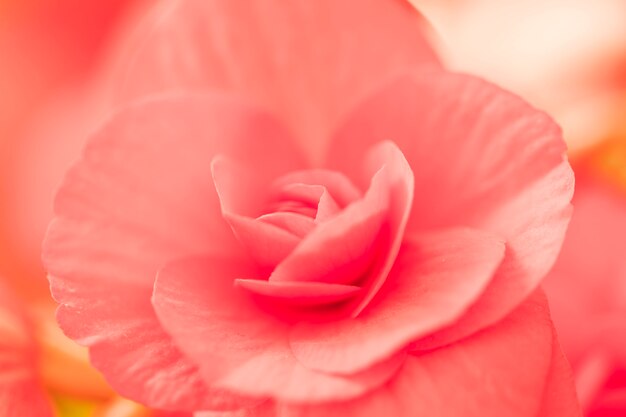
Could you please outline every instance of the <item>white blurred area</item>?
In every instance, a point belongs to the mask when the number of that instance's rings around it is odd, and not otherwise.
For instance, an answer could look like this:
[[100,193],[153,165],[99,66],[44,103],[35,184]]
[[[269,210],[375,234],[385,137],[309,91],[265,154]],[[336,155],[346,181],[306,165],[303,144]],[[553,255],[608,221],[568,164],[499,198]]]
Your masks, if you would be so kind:
[[570,149],[575,152],[607,137],[626,116],[626,0],[410,0],[429,20],[439,36],[439,52],[449,68],[481,76],[520,95],[537,107],[550,113],[563,127]]

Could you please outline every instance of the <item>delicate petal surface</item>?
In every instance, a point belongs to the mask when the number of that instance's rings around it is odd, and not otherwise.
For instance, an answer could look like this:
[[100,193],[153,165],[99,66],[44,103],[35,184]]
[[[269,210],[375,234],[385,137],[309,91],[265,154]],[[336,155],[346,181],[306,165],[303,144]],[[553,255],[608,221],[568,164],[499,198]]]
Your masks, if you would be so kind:
[[245,291],[233,285],[233,278],[251,273],[255,268],[236,261],[230,261],[223,258],[188,258],[170,264],[160,272],[155,285],[153,303],[161,321],[185,353],[199,364],[206,381],[213,385],[231,389],[241,394],[260,397],[269,396],[283,401],[312,403],[356,397],[383,383],[392,376],[403,361],[404,355],[398,355],[363,372],[349,376],[334,375],[321,373],[305,368],[292,354],[287,339],[287,325],[267,314],[253,302]]
[[[624,338],[626,331],[626,259],[624,255],[626,228],[626,195],[582,163],[578,168],[576,193],[574,199],[575,212],[562,251],[553,269],[546,279],[544,284],[549,297],[555,323],[565,352],[574,370],[580,400],[586,416],[601,417],[621,416],[626,412],[626,344]],[[616,158],[616,167],[621,163]]]
[[363,198],[351,204],[333,218],[319,225],[274,271],[270,277],[270,281],[305,281],[328,282],[343,284],[359,284],[365,289],[352,315],[357,315],[376,293],[384,281],[397,255],[413,198],[413,175],[406,161],[396,146],[389,142],[384,142],[373,147],[368,154],[365,171],[372,176],[370,187]]
[[300,281],[305,282],[323,282],[349,285],[357,283],[368,270],[377,253],[376,244],[380,237],[380,232],[389,208],[389,199],[384,178],[385,172],[372,179],[372,185],[363,199],[352,204],[333,219],[319,225],[310,234],[306,236],[293,252],[273,271],[269,279],[274,282]]
[[210,161],[218,153],[232,155],[250,166],[261,165],[270,176],[297,168],[298,156],[292,151],[286,133],[267,116],[230,98],[219,96],[193,97],[178,96],[144,101],[124,109],[112,118],[90,141],[81,160],[68,172],[55,201],[56,218],[50,226],[44,247],[44,261],[50,274],[51,289],[56,300],[61,303],[57,317],[64,330],[74,339],[91,347],[92,360],[118,392],[154,407],[192,409],[202,406],[215,406],[197,376],[194,365],[190,364],[173,345],[168,335],[162,331],[149,302],[156,273],[164,263],[181,255],[209,251],[230,253],[239,247],[227,225],[221,218],[217,195],[211,180]]
[[271,401],[267,401],[255,407],[246,408],[230,411],[203,411],[194,413],[192,417],[277,417],[276,414],[275,405]]
[[302,183],[303,184],[317,184],[321,185],[328,190],[333,199],[338,203],[341,208],[345,208],[350,203],[362,197],[362,193],[350,180],[340,172],[321,169],[313,169],[305,171],[298,171],[287,174],[277,181],[275,185]]
[[414,199],[414,175],[410,166],[401,151],[394,142],[386,141],[372,147],[369,151],[365,171],[372,172],[382,166],[379,170],[384,170],[389,202],[389,207],[385,226],[389,235],[381,237],[388,239],[387,246],[378,254],[381,258],[380,263],[371,266],[373,270],[369,272],[370,276],[365,285],[366,292],[356,309],[352,314],[356,316],[363,310],[376,294],[383,284],[392,267],[400,248],[402,242]]
[[[541,294],[534,294],[508,317],[494,326],[457,343],[415,356],[409,357],[397,376],[382,387],[366,397],[343,403],[337,402],[322,406],[284,406],[279,415],[285,417],[349,416],[374,417],[391,415],[399,417],[431,416],[442,417],[500,417],[504,415],[514,417],[536,417],[542,406],[542,396],[552,361],[553,332],[545,299]],[[550,382],[562,384],[571,390],[557,399],[564,402],[573,400],[573,385],[570,379],[560,380],[551,379]],[[550,417],[579,417],[575,401],[567,414],[551,414]]]
[[271,223],[253,219],[261,212],[268,193],[270,182],[273,178],[269,178],[256,170],[244,166],[226,157],[219,155],[211,163],[211,170],[214,183],[220,201],[221,213],[232,229],[239,242],[260,265],[272,268],[285,258],[297,245],[300,240],[297,236]]
[[500,236],[507,241],[507,254],[502,266],[485,294],[455,327],[422,344],[425,349],[458,339],[500,319],[524,299],[536,286],[552,265],[560,247],[570,214],[569,202],[573,191],[573,177],[568,163],[564,161],[565,146],[557,126],[544,114],[530,107],[520,99],[485,82],[468,76],[452,74],[437,70],[425,70],[416,74],[399,77],[363,103],[346,122],[334,138],[328,157],[328,166],[346,173],[360,186],[366,181],[357,169],[366,149],[384,138],[394,140],[415,172],[415,201],[407,228],[408,232],[454,226],[467,226],[487,230]]
[[307,304],[332,303],[345,300],[349,298],[361,290],[361,288],[357,286],[344,285],[328,283],[310,282],[295,282],[287,281],[279,282],[249,279],[236,279],[235,284],[254,293],[276,299],[285,300],[298,306],[304,306]]
[[291,348],[298,360],[309,368],[335,373],[352,372],[363,369],[403,348],[418,338],[457,319],[482,293],[504,256],[504,243],[485,232],[461,229],[432,233],[410,238],[405,241],[390,275],[379,293],[358,317],[319,324],[297,324],[290,334]]
[[620,191],[594,177],[581,169],[577,177],[577,187],[574,199],[575,210],[562,251],[553,269],[545,281],[546,292],[550,300],[552,313],[565,351],[575,369],[578,364],[589,351],[601,346],[610,347],[610,335],[615,333],[616,329],[626,327],[624,320],[626,313],[626,260],[624,256],[626,237],[626,197]]
[[149,38],[145,40],[123,85],[123,99],[133,98],[169,89],[198,91],[204,89],[234,91],[251,98],[280,116],[295,133],[301,145],[313,159],[319,159],[326,146],[330,132],[341,116],[353,106],[359,99],[386,78],[405,68],[423,64],[438,64],[422,33],[421,17],[403,0],[361,0],[356,8],[352,0],[292,0],[286,3],[279,0],[189,0],[176,2],[163,16],[159,16]]
[[582,413],[576,391],[572,387],[574,384],[574,377],[568,361],[564,355],[559,344],[556,330],[553,330],[552,359],[544,390],[540,412],[537,415],[537,417],[556,417],[560,416],[575,417],[581,417]]

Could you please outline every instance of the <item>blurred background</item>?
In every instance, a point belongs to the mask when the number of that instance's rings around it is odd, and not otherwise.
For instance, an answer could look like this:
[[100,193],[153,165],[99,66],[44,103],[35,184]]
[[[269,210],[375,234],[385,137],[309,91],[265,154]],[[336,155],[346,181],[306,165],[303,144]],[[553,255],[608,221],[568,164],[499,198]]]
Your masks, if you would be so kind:
[[[535,106],[550,113],[562,126],[577,177],[576,212],[560,259],[545,283],[562,343],[576,374],[580,398],[589,417],[626,416],[626,338],[617,336],[626,334],[626,0],[411,0],[431,23],[431,38],[448,68],[481,76],[520,95]],[[37,346],[35,379],[49,398],[59,416],[136,417],[154,414],[138,405],[114,396],[97,372],[90,367],[86,353],[63,336],[54,323],[54,308],[38,253],[50,215],[54,191],[68,165],[77,157],[85,137],[105,115],[110,105],[107,75],[129,57],[135,27],[150,7],[149,0],[0,0],[0,280],[15,293],[29,318]]]

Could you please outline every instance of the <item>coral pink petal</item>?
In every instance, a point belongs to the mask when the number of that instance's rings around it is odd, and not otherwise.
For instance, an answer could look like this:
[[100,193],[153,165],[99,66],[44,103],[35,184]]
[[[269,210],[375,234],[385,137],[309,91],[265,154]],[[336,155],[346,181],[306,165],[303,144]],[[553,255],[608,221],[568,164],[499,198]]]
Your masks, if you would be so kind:
[[194,413],[192,417],[276,417],[276,407],[272,401],[266,401],[256,407],[244,408],[238,410],[228,411],[202,411]]
[[548,116],[534,109],[515,96],[476,78],[431,69],[398,78],[363,102],[336,133],[329,154],[328,167],[345,173],[361,187],[368,180],[357,169],[368,148],[383,138],[394,140],[415,172],[415,200],[407,227],[408,232],[444,227],[465,226],[487,230],[500,236],[507,241],[507,254],[499,272],[484,295],[458,326],[443,333],[424,348],[453,341],[493,323],[515,308],[538,284],[552,265],[558,253],[570,215],[570,202],[573,189],[573,176],[569,165],[564,159],[565,147],[560,130]]
[[317,211],[315,219],[316,223],[320,223],[328,220],[334,216],[339,213],[340,209],[338,205],[326,189],[320,197],[318,204]]
[[350,285],[359,284],[377,256],[379,239],[382,233],[382,227],[387,215],[389,198],[387,194],[386,183],[384,179],[386,172],[381,172],[373,178],[371,187],[364,198],[352,204],[331,220],[319,224],[271,274],[269,280],[276,282],[286,281],[321,282]]
[[[487,230],[499,231],[514,223],[513,233],[514,237],[507,239],[507,248],[504,261],[480,299],[451,327],[415,344],[416,348],[428,350],[436,346],[444,345],[474,332],[496,321],[520,300],[521,296],[535,287],[548,272],[558,255],[571,216],[572,208],[569,204],[573,185],[573,174],[570,166],[567,162],[563,162],[552,171],[519,194],[507,204],[503,204],[496,212],[492,213],[486,225]],[[529,206],[541,214],[533,218],[528,218]],[[507,236],[504,232],[498,236]]]
[[402,361],[403,355],[397,355],[361,373],[349,376],[331,375],[316,372],[306,368],[296,360],[290,350],[287,338],[287,326],[268,315],[256,306],[247,291],[234,285],[234,277],[245,276],[254,270],[237,261],[221,258],[188,258],[170,264],[159,273],[154,291],[153,304],[161,321],[183,351],[199,364],[205,381],[211,386],[226,388],[240,394],[261,397],[267,396],[291,402],[308,402],[312,403],[351,398],[361,395],[384,382],[394,374]]
[[281,228],[294,235],[301,238],[303,237],[316,227],[313,218],[298,213],[286,212],[277,212],[260,216],[257,218],[259,221],[271,224]]
[[482,293],[504,256],[504,244],[498,239],[484,232],[465,229],[456,229],[410,237],[405,241],[391,273],[379,293],[358,317],[329,323],[313,324],[302,323],[295,325],[290,334],[291,347],[297,359],[309,368],[332,373],[351,373],[363,369],[404,348],[414,340],[447,325],[457,319]]
[[275,181],[274,185],[277,189],[288,184],[298,183],[315,185],[315,184],[324,186],[329,192],[333,199],[342,209],[354,201],[362,197],[362,192],[346,176],[339,172],[335,171],[320,169],[312,169],[310,170],[293,172],[286,175]]
[[242,164],[242,162],[221,154],[216,156],[210,161],[211,173],[215,189],[219,197],[220,207],[223,215],[234,214],[245,216],[254,217],[260,213],[264,208],[269,190],[269,182],[274,179],[268,176],[265,170],[255,170]]
[[303,203],[305,205],[315,207],[317,206],[321,197],[325,190],[323,186],[316,184],[292,183],[291,184],[287,184],[280,188],[273,196],[274,199],[279,201],[283,200],[288,201],[294,201]]
[[235,235],[245,248],[252,258],[254,258],[261,267],[273,268],[289,255],[300,242],[300,238],[286,229],[277,226],[271,223],[233,214],[225,214],[225,218],[231,226]]
[[353,312],[353,316],[358,315],[367,305],[380,289],[392,267],[400,248],[411,210],[414,194],[414,176],[410,166],[402,153],[393,142],[383,142],[372,147],[368,152],[366,166],[366,171],[373,172],[382,166],[386,174],[385,178],[389,201],[389,209],[386,226],[388,235],[388,245],[380,256],[382,256],[380,263],[374,267],[368,280],[363,298]]
[[622,417],[626,408],[626,390],[623,388],[619,389],[615,389],[604,394],[585,415],[588,417]]
[[[605,347],[610,346],[606,337],[616,332],[611,327],[609,317],[613,316],[625,326],[624,313],[626,306],[626,265],[624,255],[624,245],[626,233],[626,195],[619,189],[581,169],[577,172],[575,197],[573,201],[575,209],[563,248],[553,269],[543,284],[550,301],[553,318],[566,354],[574,366],[589,353],[589,349],[597,347],[599,342]],[[622,341],[623,349],[626,350],[626,345]]]
[[329,283],[307,282],[275,282],[251,279],[236,279],[235,284],[253,293],[267,297],[286,301],[295,305],[312,305],[334,303],[348,299],[361,290],[359,286],[342,285]]
[[[411,417],[425,415],[441,417],[536,417],[543,408],[543,393],[546,388],[546,377],[551,369],[554,339],[546,300],[541,294],[534,294],[508,317],[492,327],[460,342],[415,356],[410,356],[396,377],[384,386],[361,398],[346,402],[337,402],[321,406],[284,406],[282,417],[323,417],[345,416],[378,417],[382,416]],[[574,390],[571,378],[556,373],[550,382],[561,385],[558,400],[567,401],[571,407],[563,407],[565,414],[554,412],[540,417],[580,417],[572,401]],[[429,413],[424,414],[424,410],[437,410]]]
[[573,389],[574,381],[574,377],[568,361],[563,353],[559,344],[557,332],[553,328],[553,338],[551,363],[543,393],[540,411],[535,415],[538,417],[582,417],[581,406],[575,389]]
[[[60,188],[55,203],[55,220],[51,223],[44,245],[43,258],[49,273],[52,293],[60,305],[59,319],[64,330],[73,338],[91,347],[92,359],[116,390],[135,400],[157,408],[195,409],[212,405],[196,373],[195,368],[177,351],[168,335],[162,331],[149,302],[156,273],[163,263],[186,254],[202,252],[231,253],[240,251],[229,227],[221,218],[218,198],[211,181],[210,160],[218,153],[232,155],[252,167],[256,164],[279,175],[294,168],[299,158],[292,150],[286,134],[271,118],[240,102],[226,97],[213,95],[204,97],[173,96],[146,100],[121,110],[90,140],[80,160],[69,172]],[[154,369],[159,369],[159,379],[154,378]]]
[[315,213],[315,221],[318,223],[326,220],[340,211],[340,207],[325,187],[321,185],[312,185],[301,183],[294,183],[283,186],[272,196],[277,201],[276,206],[276,210],[280,210],[281,206],[281,201],[289,203],[289,202],[300,203],[304,207],[309,208],[313,208]]
[[[83,344],[90,346],[90,356],[92,364],[98,369],[104,370],[108,382],[116,388],[119,394],[132,398],[141,398],[147,403],[168,407],[192,410],[199,407],[214,409],[234,409],[255,403],[251,400],[241,398],[224,390],[207,388],[199,375],[197,367],[186,358],[173,343],[171,338],[162,328],[150,304],[150,299],[142,295],[136,298],[128,296],[119,297],[119,301],[109,301],[105,304],[91,301],[95,306],[90,309],[82,309],[82,313],[93,322],[85,325],[85,329],[75,330],[74,313],[63,306],[58,309],[57,320],[62,328],[69,329],[68,335]],[[96,325],[102,326],[106,322],[108,327],[99,330],[98,334],[93,336],[84,336],[84,332],[95,333],[90,327]],[[106,288],[96,288],[92,288],[94,296],[108,295]]]
[[280,0],[190,0],[178,2],[167,8],[167,13],[155,17],[150,35],[144,42],[121,86],[122,101],[166,90],[217,90],[237,92],[256,101],[280,116],[295,133],[302,147],[315,159],[321,157],[331,130],[338,121],[359,99],[386,78],[403,69],[423,64],[439,64],[424,36],[421,18],[408,2],[397,0],[360,0],[357,8],[352,0],[292,0],[286,3]]
[[219,198],[222,215],[231,227],[238,240],[258,263],[263,266],[272,268],[286,257],[296,246],[300,241],[299,237],[280,227],[268,222],[259,221],[253,218],[261,213],[267,196],[269,184],[273,178],[269,178],[266,173],[261,173],[243,166],[230,158],[219,155],[211,163],[211,170],[214,183]]
[[30,326],[18,301],[3,283],[0,283],[0,408],[3,417],[53,417],[52,407],[37,376],[37,354],[35,346],[35,340]]
[[341,284],[356,284],[366,287],[358,308],[366,305],[381,285],[397,254],[404,227],[412,199],[412,174],[406,162],[395,146],[390,143],[384,143],[372,149],[369,161],[379,172],[370,171],[373,175],[370,187],[364,197],[348,206],[339,214],[325,222],[319,224],[282,263],[278,265],[270,277],[269,281],[296,281],[323,282]]

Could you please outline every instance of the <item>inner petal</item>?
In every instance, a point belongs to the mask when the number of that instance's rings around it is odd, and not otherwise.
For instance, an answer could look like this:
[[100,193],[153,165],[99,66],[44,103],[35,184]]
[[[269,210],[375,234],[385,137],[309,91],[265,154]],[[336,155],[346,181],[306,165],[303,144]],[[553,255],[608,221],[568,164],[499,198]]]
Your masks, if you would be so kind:
[[301,239],[300,235],[280,226],[276,221],[263,221],[254,218],[259,213],[263,203],[267,197],[269,184],[258,181],[258,176],[229,158],[220,155],[214,158],[211,164],[213,179],[220,201],[222,215],[232,229],[234,234],[253,259],[263,268],[270,271],[280,262],[297,246]]
[[276,212],[282,211],[299,213],[314,218],[317,222],[325,220],[340,211],[340,207],[336,202],[325,186],[300,183],[291,183],[280,186],[273,194],[270,210]]
[[376,174],[372,180],[372,184],[365,197],[351,204],[333,218],[318,225],[271,274],[269,280],[278,282],[283,281],[322,282],[340,284],[358,284],[364,276],[377,256],[378,244],[386,240],[381,236],[389,207],[388,191],[382,178],[382,174]]
[[345,307],[356,317],[376,294],[386,279],[398,253],[413,199],[413,174],[401,151],[391,142],[382,142],[370,150],[365,166],[367,171],[374,172],[370,186],[364,197],[352,203],[333,218],[320,224],[298,244],[296,248],[275,268],[269,279],[270,282],[321,282],[348,285],[357,285],[363,288],[353,304]]
[[[362,198],[358,189],[341,174],[323,170],[299,171],[282,176],[270,184],[255,185],[255,174],[222,157],[216,158],[212,165],[214,181],[222,206],[223,215],[237,237],[261,267],[255,280],[237,280],[238,285],[260,296],[272,298],[291,308],[300,304],[305,309],[342,302],[340,310],[356,316],[370,301],[385,280],[398,251],[412,202],[413,175],[400,150],[392,142],[384,142],[371,149],[364,167],[371,176],[371,184]],[[245,214],[236,213],[239,208],[245,210]],[[250,209],[252,205],[257,207],[257,213]],[[319,180],[324,184],[309,184]],[[244,183],[238,190],[237,183]],[[257,280],[268,276],[268,280]]]
[[303,237],[312,231],[315,226],[314,219],[307,215],[296,212],[286,211],[280,211],[282,212],[269,213],[258,217],[257,220],[274,225],[283,229],[298,237]]
[[361,290],[361,288],[357,286],[333,284],[313,282],[273,282],[261,280],[247,279],[236,279],[235,284],[252,292],[258,295],[269,297],[300,306],[337,303],[348,299]]
[[291,172],[281,177],[274,182],[273,188],[279,189],[289,184],[306,184],[323,186],[329,192],[333,199],[338,204],[340,208],[344,208],[353,202],[361,198],[363,194],[345,175],[337,171],[322,169],[311,169]]

